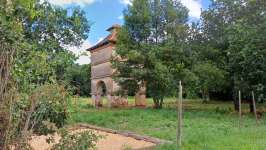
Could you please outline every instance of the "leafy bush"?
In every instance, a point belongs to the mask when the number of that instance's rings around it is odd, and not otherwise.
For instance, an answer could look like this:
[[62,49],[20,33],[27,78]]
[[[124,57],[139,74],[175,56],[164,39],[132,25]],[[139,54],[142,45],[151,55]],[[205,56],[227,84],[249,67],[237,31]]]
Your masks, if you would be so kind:
[[80,65],[76,64],[67,68],[66,71],[64,75],[64,79],[68,84],[69,85],[73,87],[73,93],[74,95],[85,96],[90,96],[91,89],[90,84],[91,79],[90,74],[91,66],[89,65]]
[[54,84],[46,84],[38,87],[29,94],[23,93],[18,94],[16,90],[9,91],[9,95],[12,95],[12,102],[10,100],[8,113],[11,114],[8,116],[9,121],[8,124],[2,124],[8,127],[5,137],[7,141],[2,142],[2,139],[0,144],[13,145],[17,149],[28,149],[29,146],[27,142],[31,135],[32,131],[39,134],[46,134],[54,132],[59,128],[61,128],[65,123],[68,116],[67,105],[71,97],[62,85]]
[[205,102],[210,100],[210,92],[213,92],[222,91],[225,86],[226,88],[226,73],[224,70],[220,69],[215,65],[211,63],[207,62],[203,63],[201,63],[194,66],[194,71],[198,78],[198,87],[200,90],[202,94],[202,96]]
[[59,133],[62,138],[60,139],[59,143],[54,145],[52,149],[55,150],[82,150],[95,149],[96,147],[96,142],[99,140],[100,136],[98,136],[91,131],[85,131],[80,133],[70,134],[65,129],[61,129],[60,131],[59,129]]
[[70,101],[70,96],[66,90],[65,90],[64,86],[56,84],[45,84],[45,85],[38,87],[32,94],[30,98],[31,98],[32,104],[30,105],[36,105],[34,106],[35,108],[33,114],[32,112],[31,121],[31,125],[34,129],[35,132],[42,134],[46,134],[54,131],[53,129],[49,129],[45,123],[45,122],[49,122],[54,123],[57,128],[61,128],[66,122],[66,120],[68,116],[67,107]]

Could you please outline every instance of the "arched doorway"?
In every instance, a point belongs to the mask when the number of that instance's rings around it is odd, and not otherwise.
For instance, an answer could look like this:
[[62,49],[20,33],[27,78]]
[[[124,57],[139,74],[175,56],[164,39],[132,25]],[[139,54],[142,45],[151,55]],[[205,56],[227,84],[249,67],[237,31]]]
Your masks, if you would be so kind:
[[103,81],[99,81],[97,86],[97,90],[101,96],[106,96],[107,90],[105,83]]
[[95,103],[96,106],[101,107],[104,105],[108,104],[108,101],[106,100],[107,98],[106,99],[107,93],[107,89],[106,85],[104,81],[99,81],[96,86],[97,90],[97,97]]

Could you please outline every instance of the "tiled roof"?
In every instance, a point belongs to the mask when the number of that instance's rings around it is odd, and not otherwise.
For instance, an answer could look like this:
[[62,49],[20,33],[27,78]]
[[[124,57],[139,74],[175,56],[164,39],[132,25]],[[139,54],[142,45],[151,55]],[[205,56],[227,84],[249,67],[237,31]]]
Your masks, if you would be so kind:
[[114,29],[117,29],[121,27],[121,26],[116,24],[111,27],[106,30],[109,31],[110,31],[111,33],[101,41],[99,42],[95,45],[89,48],[87,51],[91,51],[103,46],[108,44],[111,43],[116,43],[117,39],[117,32],[116,30],[112,32],[111,31]]
[[111,31],[113,29],[118,29],[122,27],[118,24],[115,24],[113,25],[109,28],[108,27],[107,31]]

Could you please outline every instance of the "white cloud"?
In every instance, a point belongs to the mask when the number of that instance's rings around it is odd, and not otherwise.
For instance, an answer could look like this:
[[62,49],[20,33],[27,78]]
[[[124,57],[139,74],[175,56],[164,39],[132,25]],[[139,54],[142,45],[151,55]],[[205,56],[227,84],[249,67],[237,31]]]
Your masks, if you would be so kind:
[[132,0],[120,0],[121,3],[127,5],[132,5]]
[[[54,5],[62,6],[66,5],[75,4],[79,5],[83,7],[84,6],[89,5],[95,2],[97,0],[47,0],[49,2]],[[45,0],[41,0],[41,2],[45,1]]]
[[77,55],[79,55],[86,51],[88,48],[92,46],[92,44],[88,41],[86,39],[80,47],[66,47],[67,49]]
[[202,9],[203,7],[201,3],[201,0],[181,0],[181,3],[189,9],[189,16],[192,17],[196,18],[200,18],[201,11],[201,7]]
[[[66,47],[69,51],[73,52],[76,56],[79,56],[79,58],[76,62],[76,63],[81,64],[89,64],[90,62],[90,57],[89,55],[90,53],[86,51],[86,50],[92,46],[92,45],[89,41],[85,40],[87,41],[84,41],[82,45],[79,47]],[[89,56],[81,55],[85,53]]]
[[[90,62],[90,56],[80,56],[78,60],[75,62],[81,65],[86,64],[90,64],[91,60]],[[89,53],[88,51],[88,55],[91,55]]]

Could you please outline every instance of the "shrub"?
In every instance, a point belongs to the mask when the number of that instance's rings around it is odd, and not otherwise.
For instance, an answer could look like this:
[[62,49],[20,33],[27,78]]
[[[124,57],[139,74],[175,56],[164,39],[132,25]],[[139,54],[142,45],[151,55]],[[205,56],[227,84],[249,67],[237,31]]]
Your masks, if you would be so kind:
[[64,86],[56,84],[46,84],[39,87],[35,90],[34,91],[30,97],[32,105],[34,105],[34,112],[32,113],[31,120],[31,126],[34,130],[36,133],[43,134],[47,134],[54,131],[53,129],[49,129],[45,123],[43,122],[49,122],[54,123],[57,128],[61,128],[66,122],[66,120],[68,116],[67,107],[70,102],[71,97],[65,89]]
[[74,95],[85,96],[87,97],[90,96],[91,89],[90,84],[91,79],[90,74],[90,65],[80,65],[76,64],[67,68],[65,73],[64,75],[64,79],[68,84],[70,86],[73,88],[73,93]]
[[79,132],[81,133],[69,134],[66,129],[62,129],[58,131],[60,132],[59,133],[62,138],[60,139],[59,143],[54,145],[52,149],[53,150],[82,150],[95,149],[96,147],[96,142],[99,140],[100,136],[98,136],[91,131],[87,130],[89,131]]
[[[7,112],[9,113],[9,120],[8,124],[2,124],[8,128],[5,132],[6,133],[4,142],[1,140],[0,144],[5,144],[5,142],[7,146],[13,145],[15,149],[30,149],[27,141],[30,137],[33,131],[40,134],[47,134],[55,131],[64,125],[68,116],[67,107],[68,102],[71,97],[62,85],[54,84],[46,84],[36,88],[36,89],[29,94],[20,94],[15,90],[10,91],[8,95],[12,95],[12,100],[8,104],[9,108]],[[2,118],[0,116],[0,123]]]

